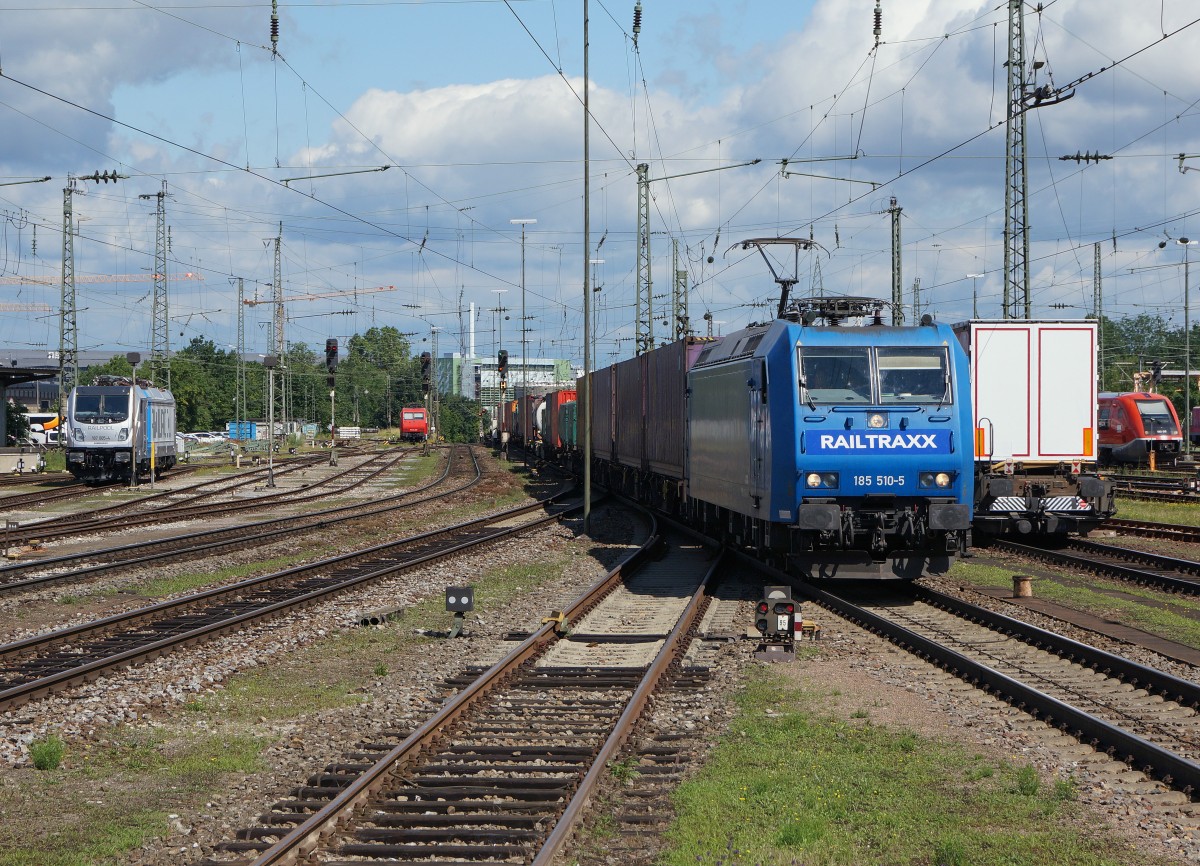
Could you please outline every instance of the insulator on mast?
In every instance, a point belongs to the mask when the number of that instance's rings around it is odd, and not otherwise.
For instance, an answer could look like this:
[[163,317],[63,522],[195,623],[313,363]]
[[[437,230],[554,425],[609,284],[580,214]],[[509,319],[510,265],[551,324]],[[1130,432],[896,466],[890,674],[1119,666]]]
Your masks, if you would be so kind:
[[278,0],[272,0],[272,11],[270,25],[270,36],[272,47],[272,52],[277,54],[277,50],[279,35]]
[[880,0],[876,0],[874,12],[874,30],[875,46],[878,47],[881,38],[882,28],[882,12]]
[[643,9],[641,2],[638,0],[635,5],[633,23],[633,38],[635,45],[640,34]]

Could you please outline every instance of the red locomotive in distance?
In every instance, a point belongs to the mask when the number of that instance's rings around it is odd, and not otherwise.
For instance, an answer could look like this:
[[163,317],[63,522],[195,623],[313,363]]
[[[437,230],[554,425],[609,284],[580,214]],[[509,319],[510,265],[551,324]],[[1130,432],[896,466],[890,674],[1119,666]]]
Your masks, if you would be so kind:
[[1101,463],[1146,464],[1153,466],[1174,464],[1182,452],[1183,439],[1179,419],[1172,402],[1164,395],[1145,392],[1103,392],[1098,395],[1099,458]]
[[420,407],[402,408],[400,423],[401,439],[411,441],[423,441],[427,439],[429,434],[429,429],[427,413],[425,409]]

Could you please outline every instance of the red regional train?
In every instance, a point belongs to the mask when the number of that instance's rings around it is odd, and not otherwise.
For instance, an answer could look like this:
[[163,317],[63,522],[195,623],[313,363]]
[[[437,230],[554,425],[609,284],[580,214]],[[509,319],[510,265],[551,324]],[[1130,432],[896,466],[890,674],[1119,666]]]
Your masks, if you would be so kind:
[[423,407],[408,407],[401,410],[400,430],[402,439],[409,441],[423,441],[427,439],[429,434],[429,429],[427,413]]
[[1172,402],[1163,395],[1145,392],[1103,392],[1098,395],[1098,424],[1099,456],[1101,463],[1148,464],[1153,466],[1174,464],[1182,450],[1182,435],[1180,422]]

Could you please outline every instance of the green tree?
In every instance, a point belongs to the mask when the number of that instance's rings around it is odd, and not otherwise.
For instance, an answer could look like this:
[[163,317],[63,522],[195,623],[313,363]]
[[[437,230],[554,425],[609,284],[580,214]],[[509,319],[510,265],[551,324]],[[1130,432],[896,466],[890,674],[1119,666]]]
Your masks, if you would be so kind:
[[337,377],[338,381],[337,413],[339,425],[354,423],[356,417],[359,426],[383,428],[396,425],[400,405],[422,405],[419,381],[419,361],[412,356],[412,347],[407,336],[391,326],[371,328],[364,334],[352,336],[348,343],[346,357],[339,366]]
[[29,435],[29,428],[27,420],[22,414],[30,410],[23,404],[10,400],[6,407],[6,419],[5,444],[12,445]]
[[130,377],[134,370],[124,355],[113,356],[109,361],[99,365],[94,365],[81,372],[78,384],[83,385],[92,385],[99,376],[106,375],[121,377]]
[[440,425],[437,434],[448,442],[473,442],[477,440],[479,432],[481,405],[478,401],[471,400],[461,395],[450,395],[440,399],[439,417]]

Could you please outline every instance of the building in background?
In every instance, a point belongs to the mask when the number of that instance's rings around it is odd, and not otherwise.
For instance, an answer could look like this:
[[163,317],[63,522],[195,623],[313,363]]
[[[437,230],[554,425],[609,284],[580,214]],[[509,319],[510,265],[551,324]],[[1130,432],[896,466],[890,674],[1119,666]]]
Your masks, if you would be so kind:
[[[500,379],[497,358],[464,358],[460,353],[447,353],[434,361],[439,396],[460,395],[479,402],[495,418],[500,400]],[[508,361],[507,385],[505,395],[513,399],[524,382],[531,393],[539,393],[573,386],[581,371],[565,359],[528,358],[524,363],[524,380],[522,379],[522,358],[510,357]]]

